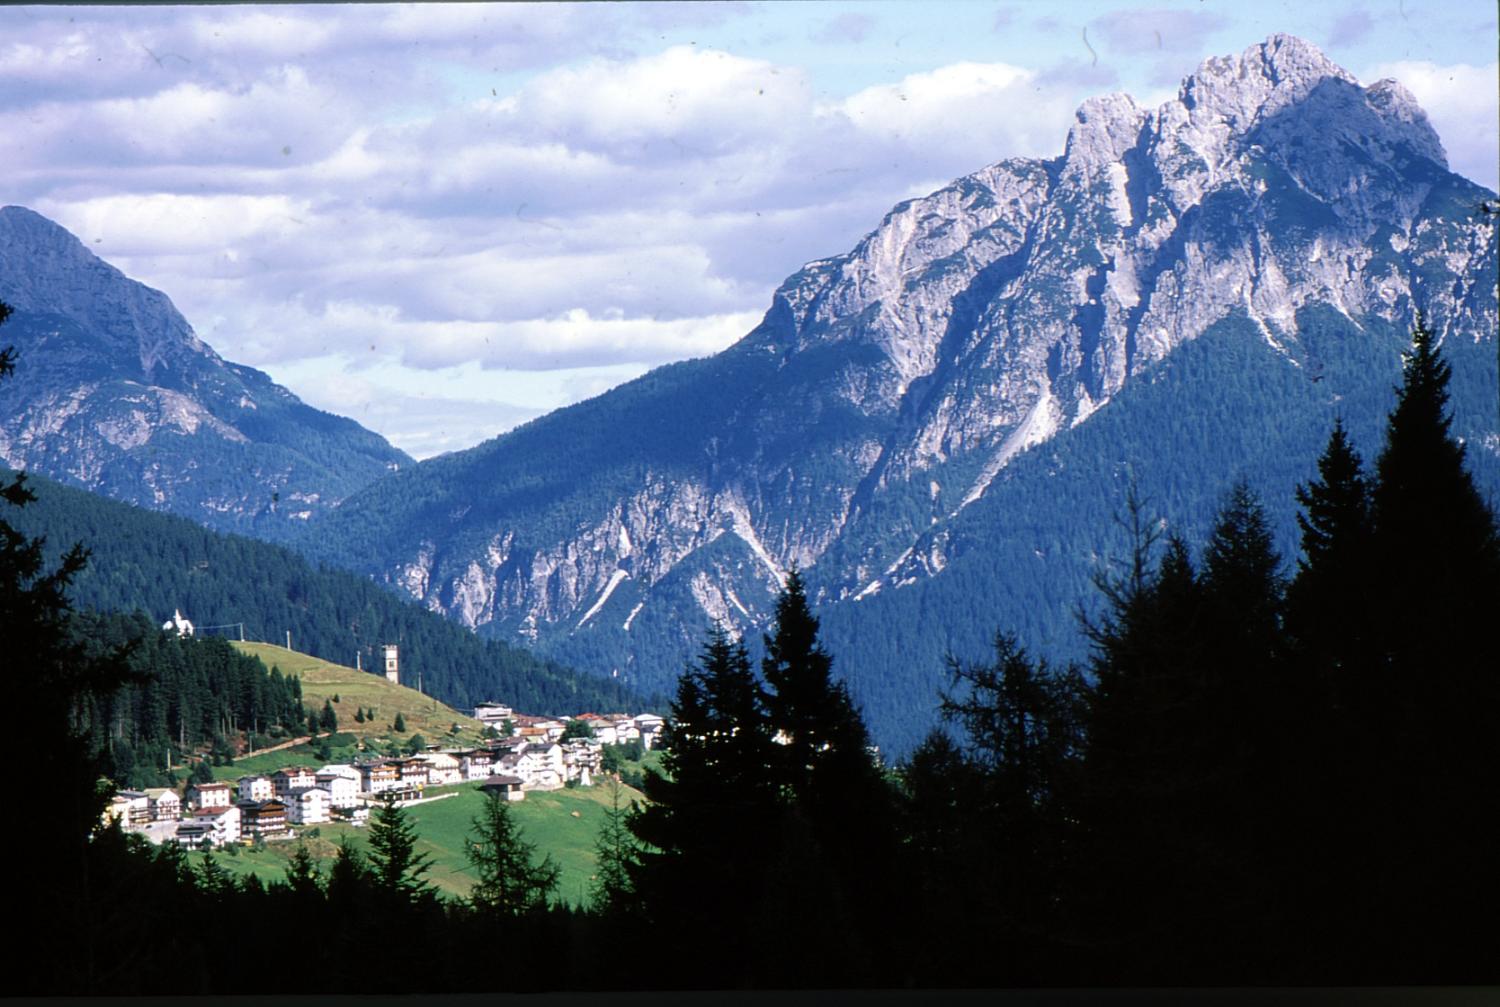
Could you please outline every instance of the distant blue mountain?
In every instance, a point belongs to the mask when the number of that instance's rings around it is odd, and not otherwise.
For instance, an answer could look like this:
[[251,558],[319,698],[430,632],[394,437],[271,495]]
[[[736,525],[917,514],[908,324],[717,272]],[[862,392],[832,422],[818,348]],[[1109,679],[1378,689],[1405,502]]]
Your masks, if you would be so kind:
[[372,481],[414,462],[379,436],[349,420],[309,407],[260,371],[226,361],[200,340],[164,294],[130,279],[95,256],[71,233],[29,209],[0,207],[0,299],[16,310],[0,333],[0,345],[14,345],[20,354],[16,373],[0,385],[0,461],[128,502],[189,517],[210,527],[284,540],[306,521]]

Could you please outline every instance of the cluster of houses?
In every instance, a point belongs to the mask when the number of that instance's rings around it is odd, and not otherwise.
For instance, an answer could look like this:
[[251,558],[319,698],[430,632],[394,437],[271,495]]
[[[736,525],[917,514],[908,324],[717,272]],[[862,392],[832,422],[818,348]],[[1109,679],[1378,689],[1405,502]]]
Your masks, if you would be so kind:
[[106,820],[117,819],[125,830],[141,832],[154,843],[173,842],[189,848],[220,847],[235,843],[290,838],[293,828],[337,821],[360,826],[368,822],[371,806],[389,799],[401,804],[422,799],[425,789],[473,781],[511,801],[523,799],[527,790],[556,790],[574,781],[588,787],[601,767],[602,746],[638,740],[648,749],[659,739],[664,720],[651,714],[637,716],[585,714],[573,719],[589,724],[595,737],[561,740],[568,726],[562,721],[519,715],[499,704],[483,704],[475,710],[475,717],[491,727],[508,722],[514,733],[476,748],[432,750],[404,757],[372,759],[317,768],[289,767],[268,775],[245,775],[233,786],[226,782],[190,783],[184,799],[170,788],[118,792],[105,812]]

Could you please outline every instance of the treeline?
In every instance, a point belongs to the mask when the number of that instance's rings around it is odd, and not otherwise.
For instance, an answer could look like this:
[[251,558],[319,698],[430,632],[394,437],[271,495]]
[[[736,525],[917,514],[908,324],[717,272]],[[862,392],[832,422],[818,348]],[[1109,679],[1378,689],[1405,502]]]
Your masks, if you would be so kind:
[[[607,816],[588,910],[547,905],[556,875],[515,830],[498,799],[474,823],[471,857],[482,884],[463,902],[436,897],[400,808],[377,813],[367,857],[345,845],[325,878],[299,855],[282,883],[231,882],[217,865],[99,831],[86,747],[58,743],[65,715],[35,744],[82,796],[45,809],[39,871],[22,872],[20,904],[40,907],[20,949],[33,964],[18,992],[246,992],[264,982],[213,950],[217,932],[196,924],[217,916],[328,953],[280,975],[290,987],[313,992],[678,988],[1495,983],[1496,808],[1497,682],[1491,622],[1500,608],[1500,524],[1471,481],[1446,416],[1448,370],[1419,326],[1380,456],[1367,467],[1336,425],[1315,473],[1299,488],[1301,555],[1293,572],[1276,552],[1260,501],[1242,484],[1226,498],[1208,540],[1195,550],[1132,499],[1127,521],[1135,548],[1122,574],[1100,578],[1103,611],[1088,622],[1089,663],[1054,666],[1002,631],[982,661],[954,660],[942,710],[952,733],[934,732],[900,768],[885,770],[819,636],[799,575],[788,578],[758,670],[742,644],[716,632],[676,688],[662,774],[646,774],[647,805]],[[20,633],[54,713],[83,695],[115,688],[118,670],[107,660],[77,661],[55,632],[72,563],[49,575],[30,563],[35,548],[5,526],[0,559],[6,620],[31,612]],[[361,950],[395,940],[404,951],[373,966]]]
[[267,746],[280,736],[304,731],[310,711],[303,706],[300,680],[264,666],[259,658],[240,653],[222,638],[183,637],[160,630],[146,614],[78,613],[69,623],[69,636],[83,650],[100,654],[119,653],[128,676],[127,684],[110,694],[84,697],[78,707],[78,727],[98,749],[105,775],[127,787],[166,786],[174,782],[168,766],[174,761],[180,769],[189,754],[208,749],[221,758],[235,755],[234,739],[242,735]]
[[203,631],[238,637],[242,623],[246,639],[282,644],[290,630],[293,648],[340,664],[379,668],[381,644],[400,644],[404,684],[414,684],[420,670],[423,691],[460,710],[493,699],[529,713],[567,715],[584,709],[637,711],[652,702],[614,681],[581,673],[498,640],[482,641],[471,632],[353,573],[315,568],[290,549],[205,529],[183,518],[143,510],[31,476],[26,484],[37,499],[14,516],[14,527],[26,536],[46,538],[45,556],[54,563],[71,543],[86,543],[90,560],[72,580],[70,598],[79,609],[112,612],[146,611],[162,619],[178,608]]

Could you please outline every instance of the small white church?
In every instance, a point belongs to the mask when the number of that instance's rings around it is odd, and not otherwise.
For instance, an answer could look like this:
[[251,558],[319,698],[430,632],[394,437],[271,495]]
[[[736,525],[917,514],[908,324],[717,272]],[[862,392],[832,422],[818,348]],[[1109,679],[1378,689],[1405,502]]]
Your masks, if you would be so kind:
[[180,610],[174,609],[174,613],[171,619],[161,625],[162,631],[175,631],[178,636],[189,637],[194,636],[194,627],[192,623],[181,615]]

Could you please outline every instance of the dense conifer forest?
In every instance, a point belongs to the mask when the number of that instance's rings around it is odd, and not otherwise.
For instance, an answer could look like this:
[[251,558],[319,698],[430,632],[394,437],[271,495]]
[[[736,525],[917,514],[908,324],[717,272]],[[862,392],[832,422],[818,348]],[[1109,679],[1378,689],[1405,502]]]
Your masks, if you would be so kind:
[[181,771],[189,755],[209,748],[214,759],[233,757],[233,740],[243,735],[256,748],[304,731],[311,711],[303,705],[300,681],[235,650],[225,639],[184,637],[159,629],[146,615],[79,613],[70,621],[70,635],[84,652],[122,654],[130,682],[110,694],[87,697],[78,708],[79,728],[98,747],[106,776],[130,788],[172,785],[171,766]]
[[30,476],[25,483],[36,499],[10,518],[21,534],[45,540],[44,555],[54,563],[72,543],[84,543],[90,558],[72,580],[69,597],[77,609],[124,613],[143,611],[161,620],[179,609],[204,632],[282,644],[289,630],[294,649],[341,664],[377,668],[382,644],[397,643],[401,648],[404,684],[415,684],[420,669],[423,691],[458,709],[495,699],[527,712],[564,716],[584,710],[636,710],[654,702],[609,679],[582,674],[501,641],[481,641],[464,628],[399,597],[356,574],[317,568],[286,548],[206,529],[182,518],[148,511]]
[[[1149,499],[1124,501],[1134,551],[1122,572],[1099,580],[1087,662],[1056,664],[998,625],[991,653],[952,659],[943,721],[901,766],[881,767],[796,574],[786,584],[757,674],[744,645],[715,632],[676,687],[663,774],[647,774],[647,806],[616,810],[600,839],[601,880],[586,911],[548,905],[549,873],[497,802],[473,824],[476,865],[492,883],[464,903],[435,895],[400,807],[375,815],[368,860],[346,845],[325,879],[299,857],[283,883],[232,882],[210,857],[147,846],[100,825],[102,758],[79,711],[114,694],[131,675],[127,652],[81,648],[70,634],[70,589],[84,567],[79,552],[53,561],[9,522],[32,505],[24,485],[9,481],[0,540],[0,604],[13,660],[27,671],[34,699],[21,731],[59,798],[41,804],[34,851],[14,897],[34,911],[16,950],[29,963],[13,993],[261,993],[265,978],[223,953],[214,919],[324,953],[284,959],[277,985],[310,992],[680,988],[1497,983],[1495,948],[1497,700],[1492,621],[1500,608],[1500,526],[1466,471],[1463,446],[1449,433],[1446,363],[1419,325],[1378,457],[1361,459],[1338,424],[1298,490],[1301,538],[1296,559],[1280,556],[1253,484],[1235,486],[1200,546],[1171,533]],[[400,941],[402,967],[370,967],[369,948]]]

